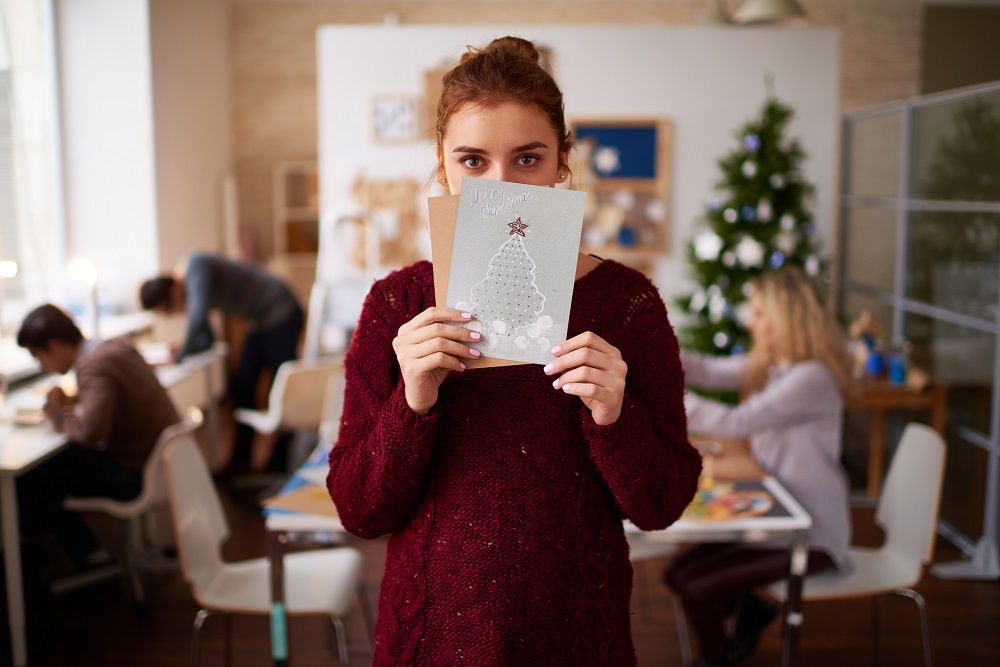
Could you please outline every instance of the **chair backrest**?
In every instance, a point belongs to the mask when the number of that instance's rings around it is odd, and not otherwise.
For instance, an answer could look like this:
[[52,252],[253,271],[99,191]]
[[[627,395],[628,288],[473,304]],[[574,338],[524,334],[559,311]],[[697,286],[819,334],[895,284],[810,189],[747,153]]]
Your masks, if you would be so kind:
[[886,532],[885,548],[914,568],[914,581],[920,577],[921,565],[932,559],[945,459],[945,444],[941,435],[931,428],[922,424],[910,423],[905,429],[890,466],[878,505],[875,520]]
[[223,565],[222,546],[229,537],[230,531],[226,516],[206,463],[197,443],[191,437],[184,437],[170,444],[165,452],[163,460],[178,550],[185,577],[192,585],[197,598]]
[[279,367],[269,400],[278,402],[270,405],[280,404],[280,426],[286,430],[305,430],[318,431],[323,422],[326,406],[327,388],[331,375],[342,371],[342,363],[338,358],[325,360],[298,360],[285,362]]
[[167,497],[166,484],[163,469],[163,455],[166,449],[171,443],[191,434],[201,426],[202,416],[199,410],[193,410],[181,421],[166,427],[161,433],[144,466],[143,473],[143,487],[138,497],[132,502],[137,507],[145,508],[165,501]]
[[334,443],[338,436],[340,422],[343,410],[345,385],[345,373],[342,363],[340,368],[332,373],[329,378],[325,394],[322,421],[319,431],[320,439],[325,442]]

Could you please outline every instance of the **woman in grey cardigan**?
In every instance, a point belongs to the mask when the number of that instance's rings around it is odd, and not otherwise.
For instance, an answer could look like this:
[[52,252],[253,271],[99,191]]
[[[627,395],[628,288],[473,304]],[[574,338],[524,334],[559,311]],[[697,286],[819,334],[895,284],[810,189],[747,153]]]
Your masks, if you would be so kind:
[[[783,484],[813,517],[809,541],[809,574],[832,567],[844,570],[850,567],[845,555],[851,539],[848,480],[840,462],[843,404],[851,377],[842,339],[814,284],[797,269],[789,268],[760,277],[750,298],[751,315],[748,327],[754,344],[746,356],[711,357],[681,352],[687,385],[710,390],[740,390],[743,400],[735,407],[688,393],[685,399],[689,430],[696,434],[749,439],[752,457]],[[787,547],[772,548],[767,545],[705,544],[696,546],[673,560],[664,573],[665,582],[679,595],[701,648],[697,667],[726,666],[750,656],[762,631],[775,617],[777,608],[752,594],[751,590],[786,577],[789,570]],[[725,618],[739,607],[740,611],[733,640],[726,638]]]

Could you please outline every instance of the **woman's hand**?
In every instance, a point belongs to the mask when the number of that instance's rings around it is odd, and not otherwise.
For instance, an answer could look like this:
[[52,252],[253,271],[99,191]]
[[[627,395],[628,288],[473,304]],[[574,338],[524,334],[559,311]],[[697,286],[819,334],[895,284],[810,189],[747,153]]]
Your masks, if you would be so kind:
[[473,320],[470,313],[451,308],[430,307],[399,328],[398,333],[392,344],[402,373],[407,404],[416,414],[425,415],[438,400],[438,389],[449,371],[463,371],[466,367],[460,358],[477,358],[481,353],[466,343],[481,340],[481,334],[445,322],[467,322]]
[[553,383],[554,387],[572,395],[577,395],[590,410],[595,423],[599,425],[608,425],[616,422],[620,415],[624,396],[627,365],[623,360],[619,350],[592,332],[585,332],[553,348],[552,352],[557,358],[543,369],[547,375],[559,375]]

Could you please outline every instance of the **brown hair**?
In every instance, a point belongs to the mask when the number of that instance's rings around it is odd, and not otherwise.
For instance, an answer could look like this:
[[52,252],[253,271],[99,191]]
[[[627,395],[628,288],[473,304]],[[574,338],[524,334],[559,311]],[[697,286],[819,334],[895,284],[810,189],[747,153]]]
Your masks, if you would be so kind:
[[533,43],[521,38],[508,36],[493,40],[489,45],[481,49],[470,46],[458,65],[444,76],[442,94],[437,108],[436,137],[438,152],[438,176],[443,174],[443,141],[447,125],[452,115],[467,105],[477,108],[491,108],[510,102],[535,105],[544,113],[559,139],[559,167],[568,168],[566,161],[569,152],[573,146],[573,140],[566,127],[562,93],[555,81],[542,65],[540,53]]
[[755,345],[750,351],[744,377],[744,388],[752,393],[761,390],[768,381],[768,375],[779,354],[793,363],[814,360],[823,364],[833,376],[842,394],[847,398],[851,385],[851,368],[842,336],[826,307],[818,286],[797,268],[788,267],[763,274],[753,282],[754,293],[759,295],[764,313],[771,325],[774,343],[770,350]]
[[17,335],[17,343],[20,347],[29,349],[48,350],[51,341],[59,341],[69,344],[79,344],[83,339],[82,333],[70,317],[62,310],[51,304],[45,304],[34,309],[24,319]]
[[170,301],[170,294],[176,282],[175,278],[169,275],[161,275],[159,277],[147,280],[140,286],[139,295],[141,305],[144,310],[152,310],[161,306],[168,305]]

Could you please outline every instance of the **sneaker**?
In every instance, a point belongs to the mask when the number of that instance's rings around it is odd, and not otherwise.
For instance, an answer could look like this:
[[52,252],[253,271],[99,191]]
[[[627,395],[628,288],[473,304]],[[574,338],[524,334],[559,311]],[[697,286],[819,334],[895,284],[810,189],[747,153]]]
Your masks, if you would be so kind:
[[767,626],[771,624],[778,615],[778,607],[749,592],[745,597],[737,622],[732,643],[731,658],[732,662],[739,662],[746,659],[755,652],[760,638]]

